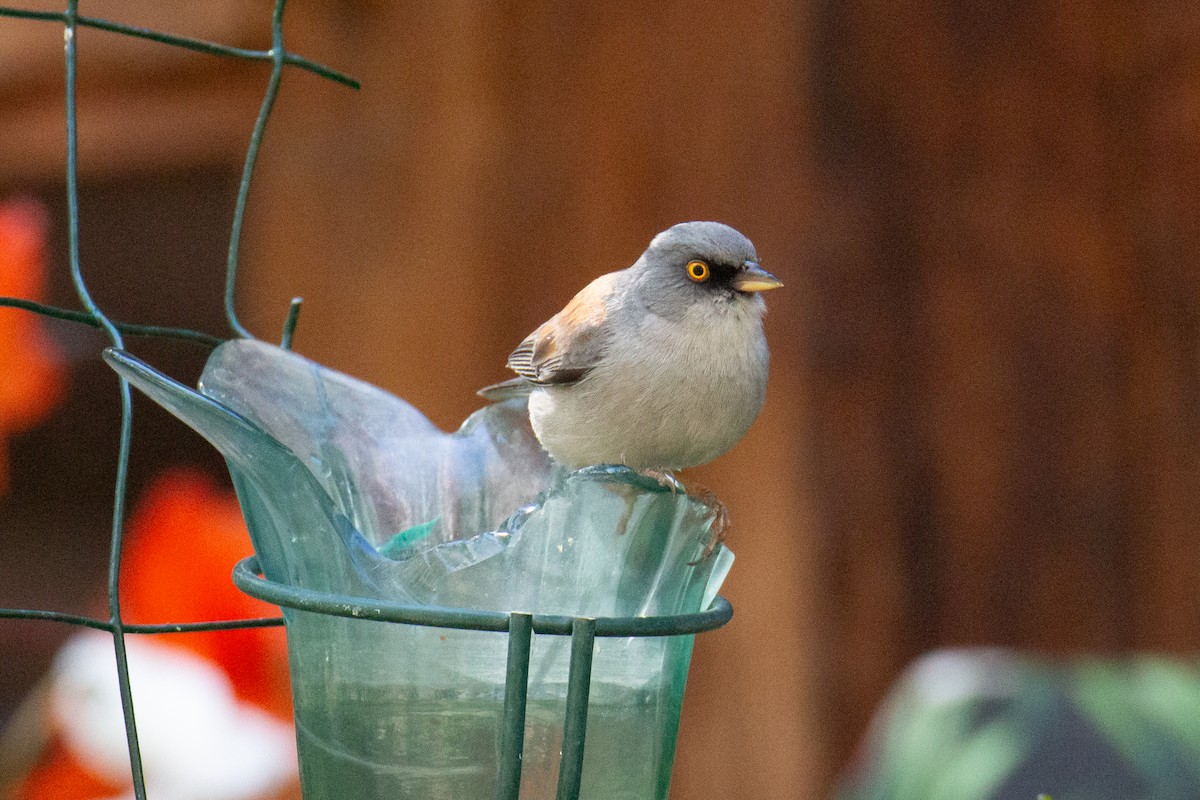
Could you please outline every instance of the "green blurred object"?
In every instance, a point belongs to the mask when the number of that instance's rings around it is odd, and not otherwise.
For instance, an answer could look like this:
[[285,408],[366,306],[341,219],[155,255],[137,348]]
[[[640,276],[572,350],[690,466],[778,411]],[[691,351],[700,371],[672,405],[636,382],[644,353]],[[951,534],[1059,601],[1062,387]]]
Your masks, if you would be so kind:
[[491,405],[474,414],[455,434],[444,434],[400,399],[269,344],[237,339],[214,350],[196,393],[118,350],[105,357],[124,378],[202,434],[226,456],[258,559],[240,566],[234,580],[248,593],[285,606],[303,792],[306,800],[342,798],[524,798],[662,800],[667,796],[693,634],[725,624],[732,610],[716,593],[734,558],[724,546],[693,567],[708,540],[715,509],[620,466],[565,472],[551,464],[532,435],[522,400]]
[[1059,800],[1183,800],[1200,797],[1200,668],[1192,663],[1152,657],[1058,661],[1039,660],[999,649],[938,651],[921,659],[908,670],[882,706],[855,761],[835,793],[836,800],[1028,800],[1043,797]]
[[440,522],[440,517],[436,517],[426,522],[413,525],[398,533],[378,548],[378,552],[390,558],[400,557],[415,544],[419,543],[431,534],[434,528]]

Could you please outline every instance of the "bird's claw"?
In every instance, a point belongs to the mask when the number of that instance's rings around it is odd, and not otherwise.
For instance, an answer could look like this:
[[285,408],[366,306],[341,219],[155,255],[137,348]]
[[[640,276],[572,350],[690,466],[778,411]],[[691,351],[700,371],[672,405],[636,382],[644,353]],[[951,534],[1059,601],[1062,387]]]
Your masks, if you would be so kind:
[[645,469],[639,471],[639,474],[656,481],[661,487],[670,491],[674,494],[684,493],[688,494],[687,488],[675,475],[668,471],[655,469]]
[[[687,485],[669,471],[654,469],[641,469],[639,474],[656,481],[659,485],[675,494],[682,493],[713,508],[714,514],[711,526],[711,535],[700,557],[693,561],[688,562],[688,566],[696,566],[709,558],[715,550],[724,540],[727,531],[730,526],[730,516],[727,506],[708,488],[697,484]],[[628,523],[628,511],[622,522]]]
[[691,495],[715,508],[715,512],[710,531],[710,537],[700,557],[688,563],[688,566],[696,566],[708,559],[719,545],[724,541],[726,533],[730,526],[730,516],[727,506],[709,489],[702,487],[699,495]]

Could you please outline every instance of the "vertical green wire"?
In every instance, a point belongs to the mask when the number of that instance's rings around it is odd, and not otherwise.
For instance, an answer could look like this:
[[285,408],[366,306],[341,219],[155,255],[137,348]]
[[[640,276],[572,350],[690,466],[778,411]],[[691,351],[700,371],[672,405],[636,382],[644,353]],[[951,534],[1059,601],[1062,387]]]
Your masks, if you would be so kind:
[[578,800],[581,786],[596,625],[595,619],[581,617],[573,619],[564,729],[556,800]]
[[[112,519],[112,530],[108,576],[108,599],[119,686],[136,800],[147,800],[130,683],[128,658],[120,609],[119,582],[132,425],[131,388],[126,380],[120,378],[121,412],[121,425]],[[71,278],[78,298],[88,312],[107,333],[114,347],[123,348],[123,339],[115,326],[97,307],[84,281],[80,264],[77,164],[76,75],[76,45],[78,0],[67,0],[67,9],[64,21],[66,88],[66,174],[68,217],[68,241]]]
[[517,800],[519,796],[523,754],[530,660],[533,628],[532,615],[527,613],[514,612],[509,616],[508,645],[503,716],[500,747],[500,762],[496,796],[497,800]]
[[225,308],[228,321],[234,332],[241,337],[253,338],[252,334],[238,321],[235,308],[235,288],[242,226],[247,200],[258,153],[268,120],[276,98],[286,57],[283,38],[283,17],[286,0],[276,0],[272,22],[272,70],[267,89],[256,121],[247,152],[237,198],[228,251],[225,293]]
[[294,297],[290,304],[283,328],[280,345],[281,349],[287,350],[291,350],[294,333],[298,320],[302,302],[302,298],[298,297]]

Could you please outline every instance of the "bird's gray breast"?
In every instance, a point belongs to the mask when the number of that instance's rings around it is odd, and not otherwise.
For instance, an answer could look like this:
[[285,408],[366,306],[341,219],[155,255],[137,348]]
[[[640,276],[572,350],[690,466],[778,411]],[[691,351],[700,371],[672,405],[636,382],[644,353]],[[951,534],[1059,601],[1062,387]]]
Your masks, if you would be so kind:
[[671,318],[623,307],[614,313],[614,333],[604,359],[581,381],[569,387],[540,389],[531,400],[531,419],[545,448],[557,459],[572,466],[600,463],[624,463],[636,468],[676,469],[706,463],[732,447],[745,433],[762,407],[769,359],[761,325],[761,303],[741,303],[698,303]]

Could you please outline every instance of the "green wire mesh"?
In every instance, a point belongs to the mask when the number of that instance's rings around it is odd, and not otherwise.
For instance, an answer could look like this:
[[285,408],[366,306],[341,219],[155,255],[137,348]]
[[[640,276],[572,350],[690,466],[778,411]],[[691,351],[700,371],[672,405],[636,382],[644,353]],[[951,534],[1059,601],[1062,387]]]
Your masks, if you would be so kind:
[[[704,613],[669,617],[595,619],[410,606],[371,602],[304,590],[267,581],[259,575],[254,558],[239,563],[232,574],[235,584],[246,593],[280,606],[325,614],[418,625],[508,632],[509,636],[497,800],[516,800],[519,794],[531,641],[534,633],[571,637],[566,723],[557,793],[558,800],[575,800],[580,790],[593,646],[596,637],[662,636],[689,635],[721,627],[733,616],[730,604],[719,596]],[[286,0],[275,0],[271,24],[272,42],[269,50],[250,50],[156,31],[78,14],[78,0],[69,0],[63,13],[0,7],[0,17],[56,22],[64,26],[65,56],[66,180],[68,224],[68,258],[72,284],[83,310],[61,308],[18,298],[0,297],[0,305],[103,329],[113,347],[122,350],[124,335],[175,338],[213,347],[225,340],[195,330],[113,321],[93,301],[80,265],[75,83],[77,35],[79,28],[93,28],[222,57],[271,62],[271,73],[248,145],[232,221],[226,265],[224,312],[234,337],[253,338],[236,316],[235,295],[240,240],[245,210],[257,158],[285,67],[299,68],[355,89],[360,87],[354,78],[285,50],[283,24]],[[0,609],[0,618],[44,620],[108,631],[113,637],[135,799],[147,800],[125,644],[125,634],[181,633],[282,625],[281,617],[184,623],[130,624],[122,620],[119,593],[132,423],[131,391],[127,380],[120,379],[120,436],[112,507],[111,540],[107,575],[108,619],[102,619],[38,609]],[[284,324],[281,347],[289,348],[300,309],[299,298],[292,301]]]
[[[63,13],[0,7],[0,17],[56,22],[64,25],[67,214],[68,218],[68,260],[72,283],[83,310],[64,309],[16,298],[0,298],[0,304],[103,329],[113,347],[122,348],[124,335],[174,337],[214,346],[222,339],[192,330],[122,323],[110,319],[94,302],[84,277],[79,258],[79,221],[77,171],[77,121],[76,114],[77,36],[79,28],[94,28],[217,56],[271,62],[271,74],[247,150],[232,225],[226,269],[225,312],[230,326],[236,336],[248,337],[252,334],[237,320],[234,300],[239,244],[247,200],[259,149],[277,95],[284,66],[301,68],[328,79],[358,89],[358,82],[339,72],[287,51],[284,44],[283,22],[286,0],[276,0],[272,17],[272,42],[270,50],[249,50],[156,31],[78,14],[78,0],[69,0]],[[124,639],[127,633],[160,633],[219,630],[283,624],[280,618],[214,621],[184,624],[130,625],[122,620],[119,596],[120,568],[123,539],[132,425],[132,409],[129,383],[122,379],[119,385],[121,403],[119,443],[113,501],[107,588],[109,617],[103,620],[56,612],[31,609],[0,609],[0,617],[47,620],[109,631],[113,637],[135,798],[147,800]],[[285,329],[285,344],[290,341],[299,306],[294,300]]]

